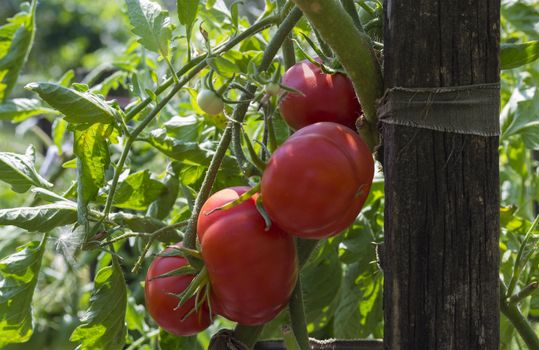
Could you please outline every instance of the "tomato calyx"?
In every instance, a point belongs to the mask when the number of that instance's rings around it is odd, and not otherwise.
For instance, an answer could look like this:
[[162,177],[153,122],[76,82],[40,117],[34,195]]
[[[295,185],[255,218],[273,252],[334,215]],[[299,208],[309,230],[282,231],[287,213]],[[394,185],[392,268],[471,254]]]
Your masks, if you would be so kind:
[[266,232],[270,230],[271,228],[272,222],[270,217],[263,205],[262,195],[259,195],[256,200],[255,203],[257,211],[258,211],[263,218],[265,222],[265,230]]
[[194,313],[199,311],[204,303],[205,301],[209,307],[210,317],[213,314],[211,306],[210,293],[210,285],[209,280],[208,273],[207,269],[203,267],[196,275],[195,277],[186,289],[182,292],[178,294],[171,293],[169,294],[179,299],[178,303],[174,310],[181,308],[187,301],[194,297],[195,301],[194,306],[190,311],[185,314],[182,320],[186,319]]
[[257,184],[257,185],[253,187],[249,190],[245,192],[236,199],[225,204],[221,206],[214,208],[213,209],[206,212],[202,213],[203,215],[208,216],[212,214],[217,211],[225,210],[230,209],[248,200],[255,194],[260,191],[260,184]]
[[175,245],[157,255],[161,257],[169,257],[180,256],[188,260],[188,264],[159,275],[153,277],[147,280],[150,281],[175,276],[180,276],[193,275],[195,276],[187,288],[180,293],[167,293],[178,299],[178,303],[174,309],[175,311],[184,306],[186,302],[192,298],[195,300],[194,307],[190,310],[182,317],[182,322],[194,313],[200,311],[205,301],[208,306],[210,314],[210,318],[212,318],[212,314],[210,295],[210,286],[207,269],[204,267],[201,253],[198,250],[187,248],[182,245]]

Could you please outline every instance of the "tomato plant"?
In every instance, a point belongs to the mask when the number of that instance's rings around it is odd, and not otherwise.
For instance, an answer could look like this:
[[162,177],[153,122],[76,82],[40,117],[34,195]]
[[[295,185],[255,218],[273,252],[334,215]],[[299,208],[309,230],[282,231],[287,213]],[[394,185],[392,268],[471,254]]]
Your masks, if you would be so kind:
[[[207,0],[174,1],[154,0],[80,0],[0,1],[0,288],[0,348],[7,350],[80,348],[101,350],[207,349],[224,329],[251,350],[257,341],[290,337],[283,329],[291,326],[300,350],[309,349],[309,338],[370,339],[381,349],[385,324],[383,304],[394,299],[384,297],[384,271],[373,261],[383,258],[384,222],[395,222],[396,202],[417,190],[422,202],[410,204],[428,210],[433,215],[412,223],[452,226],[456,221],[483,227],[484,220],[474,220],[484,203],[490,202],[489,215],[496,215],[496,178],[483,183],[466,157],[479,145],[452,136],[436,144],[436,157],[428,147],[406,154],[427,138],[393,134],[412,147],[392,148],[378,136],[377,102],[396,73],[410,81],[423,76],[414,69],[395,69],[395,64],[425,56],[425,69],[446,82],[463,82],[434,66],[451,64],[464,73],[470,65],[485,79],[479,68],[487,61],[496,82],[496,28],[501,28],[501,125],[499,138],[491,137],[491,154],[485,159],[495,171],[498,150],[501,188],[499,277],[507,288],[499,304],[508,308],[513,319],[501,318],[500,336],[503,349],[538,348],[526,345],[521,334],[537,333],[539,312],[538,271],[536,204],[539,193],[537,166],[539,79],[537,56],[537,0],[502,1],[502,21],[497,25],[497,6],[477,7],[480,11],[457,12],[479,0],[453,7],[443,20],[488,11],[490,21],[463,21],[466,25],[448,27],[480,49],[458,55],[443,46],[464,43],[433,34],[424,56],[410,49],[404,57],[389,54],[396,45],[406,51],[417,40],[382,42],[392,18],[413,30],[438,23],[393,15],[383,18],[382,0],[273,0],[261,1]],[[378,156],[385,153],[424,156],[443,166],[439,169],[385,166],[386,174],[403,181],[402,171],[417,171],[407,187],[386,186],[380,170],[371,184],[373,164],[371,153],[380,145]],[[458,181],[475,178],[478,190],[494,182],[489,196],[468,196],[456,186],[441,186],[442,192],[423,192],[422,181],[442,181],[448,177]],[[439,256],[430,248],[456,250],[454,244],[422,237],[438,230],[417,230],[418,236],[404,250],[418,247],[414,262]],[[176,310],[179,294],[200,282],[207,287],[210,303],[183,321],[192,300]],[[436,211],[442,194],[451,196],[456,214],[463,204],[480,201],[477,211],[445,216]],[[247,184],[263,191],[234,207],[214,211],[245,193]],[[310,55],[338,65],[340,73],[330,74],[304,59]],[[486,277],[446,263],[451,283],[458,277]],[[183,256],[162,256],[163,249],[181,240]],[[438,282],[444,276],[433,274],[413,287],[431,286],[431,276]],[[172,271],[188,265],[197,267],[182,277]],[[454,172],[450,165],[460,161],[469,172]],[[482,28],[471,37],[457,33],[477,26]],[[432,46],[445,58],[439,61],[427,54]],[[421,16],[440,16],[439,12],[420,11]],[[209,308],[217,312],[208,328]],[[474,234],[461,242],[477,242]],[[488,52],[488,60],[473,58]],[[447,242],[462,237],[448,234]],[[413,231],[415,225],[399,225]]]
[[272,319],[285,307],[293,289],[298,275],[297,255],[292,238],[275,224],[268,229],[263,218],[256,208],[256,195],[231,209],[212,211],[238,198],[250,188],[246,187],[234,187],[219,191],[210,197],[202,207],[197,229],[202,254],[211,285],[212,309],[218,314],[244,325],[253,325],[262,324]]
[[281,114],[288,124],[295,130],[317,122],[326,121],[339,123],[355,130],[355,121],[361,115],[362,111],[350,79],[345,75],[341,73],[330,74],[323,72],[319,65],[306,60],[296,64],[287,70],[282,79],[282,84],[301,92],[286,92],[279,105]]
[[337,234],[351,224],[361,209],[368,195],[374,172],[374,161],[367,146],[352,130],[339,124],[328,122],[320,122],[306,127],[298,131],[276,150],[270,159],[262,178],[261,190],[264,206],[272,220],[286,231],[294,235],[307,238],[323,238]]
[[[180,336],[187,336],[195,334],[207,328],[211,322],[210,312],[206,301],[202,302],[198,309],[193,311],[195,308],[195,297],[191,298],[184,303],[180,308],[178,305],[180,300],[177,295],[183,292],[193,280],[194,275],[173,275],[166,277],[159,277],[161,276],[188,265],[188,261],[183,256],[175,255],[165,256],[157,256],[152,262],[147,272],[145,282],[145,298],[147,310],[155,321],[160,327],[173,334]],[[177,251],[172,247],[163,251],[161,254],[169,254]]]

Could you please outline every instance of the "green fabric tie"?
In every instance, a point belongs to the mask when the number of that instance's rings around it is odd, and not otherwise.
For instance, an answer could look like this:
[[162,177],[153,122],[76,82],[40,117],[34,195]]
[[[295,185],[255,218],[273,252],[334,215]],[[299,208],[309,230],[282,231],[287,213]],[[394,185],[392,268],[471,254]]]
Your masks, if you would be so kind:
[[500,86],[498,82],[493,84],[481,84],[465,86],[429,88],[413,88],[395,87],[387,90],[381,100],[378,109],[378,115],[380,122],[384,123],[401,125],[447,132],[485,136],[496,136],[500,134],[499,112],[500,108]]

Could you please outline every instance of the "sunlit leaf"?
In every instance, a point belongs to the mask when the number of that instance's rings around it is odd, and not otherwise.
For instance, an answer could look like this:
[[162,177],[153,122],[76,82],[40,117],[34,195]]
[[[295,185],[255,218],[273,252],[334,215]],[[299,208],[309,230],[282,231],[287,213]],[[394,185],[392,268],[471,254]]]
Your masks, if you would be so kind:
[[510,69],[518,67],[532,62],[539,58],[539,41],[532,41],[519,44],[501,44],[501,69]]
[[33,154],[33,146],[30,146],[25,155],[6,152],[0,152],[0,180],[10,184],[13,190],[20,193],[26,192],[31,186],[49,187],[53,186],[48,181],[41,177],[35,168],[33,157],[29,156],[29,152]]
[[94,282],[94,289],[90,301],[90,305],[82,319],[82,324],[75,329],[71,336],[70,340],[79,344],[76,349],[83,350],[96,350],[100,349],[115,350],[123,349],[127,330],[125,322],[127,299],[126,283],[120,266],[116,258],[113,258],[111,266],[104,267],[97,272]]
[[20,343],[28,341],[33,333],[32,314],[31,304],[41,265],[42,256],[45,249],[46,242],[45,238],[42,242],[32,241],[21,247],[13,254],[8,256],[0,261],[0,348],[11,343]]
[[148,50],[160,53],[164,56],[168,56],[168,50],[169,42],[171,38],[172,28],[168,14],[168,11],[163,10],[158,3],[147,0],[126,0],[127,6],[127,11],[130,22],[133,27],[132,32],[141,38],[139,42]]
[[190,41],[193,25],[197,17],[198,9],[199,4],[200,0],[176,0],[177,8],[177,12],[180,23],[186,27],[186,32],[187,40]]
[[113,204],[115,207],[136,210],[145,210],[152,202],[158,198],[161,193],[165,190],[165,186],[160,182],[151,178],[149,170],[146,170],[131,174],[124,178],[121,178],[117,189],[115,193]]
[[58,203],[44,205],[33,207],[23,207],[4,209],[0,209],[0,225],[13,225],[30,231],[47,232],[56,227],[71,224],[75,222],[77,217],[76,205],[71,202],[56,202]]
[[77,169],[78,175],[78,181],[82,181],[84,191],[78,194],[83,197],[83,199],[86,204],[96,196],[98,189],[104,185],[105,179],[105,172],[110,162],[110,158],[107,140],[107,136],[110,131],[110,126],[102,124],[94,124],[90,127],[81,131],[75,129],[74,136],[74,152],[78,159],[80,165]]
[[68,88],[62,86],[54,83],[29,83],[25,88],[31,91],[38,93],[41,98],[51,106],[60,112],[65,115],[66,122],[75,123],[110,123],[114,122],[114,117],[115,113],[114,109],[110,106],[100,97],[88,91],[83,92]]
[[21,12],[17,13],[14,17],[8,19],[8,23],[0,28],[0,102],[4,102],[11,92],[26,61],[32,46],[35,32],[35,23],[34,19],[37,1],[33,0],[31,4],[25,3],[21,3]]
[[18,98],[16,99],[6,100],[4,103],[0,104],[0,120],[9,120],[13,122],[19,122],[31,117],[44,114],[58,114],[58,112],[49,108],[45,107],[41,104],[39,100],[35,99]]

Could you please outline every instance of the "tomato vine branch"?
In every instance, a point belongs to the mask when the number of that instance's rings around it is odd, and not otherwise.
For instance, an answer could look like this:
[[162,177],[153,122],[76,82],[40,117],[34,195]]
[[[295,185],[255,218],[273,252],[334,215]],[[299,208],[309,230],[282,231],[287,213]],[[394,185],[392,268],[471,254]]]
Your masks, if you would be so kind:
[[[267,17],[255,23],[244,31],[231,39],[215,50],[214,54],[220,54],[226,52],[239,43],[248,38],[274,24],[278,21],[279,17],[276,15]],[[194,58],[185,64],[176,74],[179,77],[185,74],[207,58],[206,54]],[[148,97],[142,101],[135,107],[127,112],[126,116],[126,120],[131,120],[147,106],[152,102],[152,97]],[[158,96],[174,83],[174,78],[168,78],[158,87],[154,93]]]
[[[129,136],[126,141],[120,158],[115,168],[113,178],[108,197],[105,204],[104,213],[104,218],[106,218],[110,212],[119,178],[124,166],[131,148],[132,144],[136,141],[138,136],[155,117],[168,103],[177,92],[203,69],[207,66],[207,62],[204,57],[197,57],[178,72],[178,76],[182,75],[188,72],[172,89],[141,122]],[[264,19],[254,24],[241,34],[231,40],[215,51],[215,54],[220,54],[230,49],[243,40],[263,30],[270,25],[274,23],[280,17],[276,16],[272,16]],[[151,98],[148,98],[143,101],[135,108],[126,114],[127,121],[132,118],[151,102]],[[161,87],[156,90],[156,95],[162,92],[174,82],[170,77]],[[192,70],[188,70],[192,65]]]
[[297,280],[296,285],[292,293],[289,303],[289,309],[291,320],[292,329],[295,337],[301,350],[310,350],[309,338],[308,334],[303,301],[302,289],[301,284],[301,279],[299,275]]
[[539,350],[539,337],[526,318],[522,314],[518,308],[516,304],[509,302],[505,295],[507,295],[507,290],[502,280],[500,280],[500,308],[502,312],[509,320],[513,325],[519,334],[527,345],[529,349],[534,350]]
[[[280,48],[288,37],[289,34],[302,16],[300,8],[294,7],[283,20],[264,51],[263,56],[259,65],[258,70],[259,73],[267,70],[270,66],[273,60]],[[233,150],[241,169],[244,169],[244,164],[247,162],[241,146],[241,124],[244,120],[246,114],[250,103],[246,102],[238,105],[234,111],[233,119],[237,121],[233,127]],[[245,88],[246,92],[242,93],[240,100],[245,100],[256,93],[256,85],[252,84],[248,84]]]
[[318,31],[321,36],[332,49],[352,80],[355,89],[361,103],[365,117],[360,123],[359,133],[373,152],[379,141],[377,126],[377,100],[383,96],[383,86],[381,69],[371,45],[370,39],[366,34],[359,31],[355,25],[353,20],[337,0],[293,0]]

